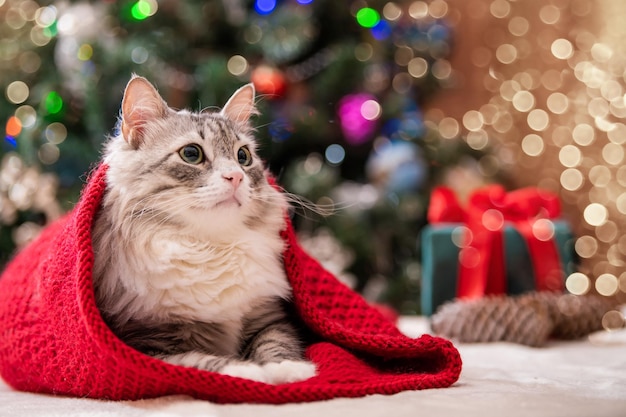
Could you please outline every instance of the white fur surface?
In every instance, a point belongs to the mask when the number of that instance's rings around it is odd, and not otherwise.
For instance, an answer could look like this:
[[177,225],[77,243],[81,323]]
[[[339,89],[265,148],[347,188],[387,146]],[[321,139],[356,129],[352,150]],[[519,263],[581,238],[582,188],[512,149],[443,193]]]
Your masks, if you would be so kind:
[[228,244],[197,240],[186,234],[178,233],[170,228],[163,228],[138,237],[125,248],[117,253],[117,266],[111,265],[110,275],[128,277],[126,294],[117,302],[133,312],[135,318],[165,318],[169,316],[181,316],[200,321],[213,321],[218,318],[222,321],[237,321],[253,307],[256,299],[273,296],[288,297],[289,289],[282,264],[276,261],[277,253],[281,252],[283,244],[279,236],[269,237],[257,232],[251,232]]
[[[450,388],[418,391],[408,391],[393,395],[372,395],[362,398],[344,398],[308,403],[276,405],[256,404],[217,404],[184,396],[173,396],[137,401],[108,401],[45,395],[14,391],[0,379],[0,417],[250,417],[376,417],[383,416],[406,417],[426,416],[447,417],[564,417],[621,417],[626,409],[626,354],[626,330],[602,333],[608,337],[602,342],[592,338],[566,342],[553,341],[541,349],[506,343],[468,344],[458,345],[463,361],[463,370],[459,382]],[[422,317],[401,317],[399,328],[413,338],[428,331],[428,320]]]

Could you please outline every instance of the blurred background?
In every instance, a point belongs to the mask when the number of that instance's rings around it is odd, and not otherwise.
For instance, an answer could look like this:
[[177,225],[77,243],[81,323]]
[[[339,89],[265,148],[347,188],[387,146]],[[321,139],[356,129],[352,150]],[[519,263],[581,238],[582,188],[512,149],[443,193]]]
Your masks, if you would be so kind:
[[62,1],[0,0],[0,122],[4,135],[0,145],[0,269],[14,251],[35,237],[43,227],[73,206],[89,171],[99,159],[103,141],[114,131],[123,90],[132,72],[150,78],[172,108],[222,106],[235,89],[250,80],[256,86],[261,114],[256,120],[261,154],[283,187],[323,207],[334,207],[331,216],[296,208],[295,222],[303,246],[333,272],[372,301],[384,302],[404,313],[420,313],[421,263],[420,232],[425,225],[430,192],[436,185],[447,185],[464,201],[473,189],[496,182],[510,189],[532,186],[558,193],[563,206],[562,217],[572,225],[580,266],[568,289],[596,292],[626,301],[626,173],[624,146],[626,139],[626,3],[620,0],[366,0],[189,0]]

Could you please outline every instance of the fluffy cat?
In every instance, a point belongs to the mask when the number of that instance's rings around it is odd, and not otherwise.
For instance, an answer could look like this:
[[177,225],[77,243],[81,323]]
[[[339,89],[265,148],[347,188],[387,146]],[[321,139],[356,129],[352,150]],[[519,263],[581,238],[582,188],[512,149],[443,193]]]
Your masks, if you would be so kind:
[[285,196],[268,183],[262,163],[255,153],[255,144],[249,119],[256,112],[254,87],[249,83],[236,91],[221,111],[207,112],[176,111],[168,107],[155,88],[145,78],[133,76],[126,87],[122,103],[119,135],[110,139],[105,148],[103,161],[108,165],[107,190],[93,229],[94,281],[97,303],[104,319],[121,340],[138,350],[173,364],[203,369],[274,384],[302,380],[315,375],[315,366],[303,359],[303,346],[287,312],[290,290],[281,259],[284,244],[279,235],[288,205]]

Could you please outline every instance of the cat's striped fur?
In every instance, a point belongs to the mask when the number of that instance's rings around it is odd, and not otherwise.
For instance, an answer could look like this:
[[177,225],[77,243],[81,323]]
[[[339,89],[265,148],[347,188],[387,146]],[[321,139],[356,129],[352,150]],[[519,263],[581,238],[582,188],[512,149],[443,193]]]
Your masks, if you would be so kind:
[[247,85],[238,90],[220,112],[202,112],[176,111],[168,107],[153,86],[142,77],[133,77],[125,89],[119,135],[108,141],[103,161],[108,165],[107,190],[93,229],[95,293],[98,304],[104,319],[119,338],[136,349],[169,362],[272,383],[297,381],[314,375],[315,366],[303,360],[303,349],[296,327],[287,312],[290,290],[281,261],[283,242],[279,235],[287,208],[286,198],[267,182],[263,166],[256,154],[249,118],[255,111],[253,86]]

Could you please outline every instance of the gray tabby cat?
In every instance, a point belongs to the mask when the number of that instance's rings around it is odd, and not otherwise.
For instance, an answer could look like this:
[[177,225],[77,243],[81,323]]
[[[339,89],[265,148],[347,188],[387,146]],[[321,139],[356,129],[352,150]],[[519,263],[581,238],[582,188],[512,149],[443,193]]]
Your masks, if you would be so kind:
[[107,188],[93,231],[95,262],[93,274],[97,303],[104,319],[121,340],[138,350],[173,364],[203,369],[274,384],[302,380],[315,375],[315,366],[303,359],[303,348],[295,327],[286,313],[290,290],[281,259],[284,243],[279,235],[288,205],[286,197],[267,182],[263,165],[257,156],[249,118],[256,112],[253,87],[250,83],[236,91],[220,112],[195,112],[171,110],[147,79],[134,76],[127,85],[122,103],[120,134],[108,141],[103,160],[108,165]]

